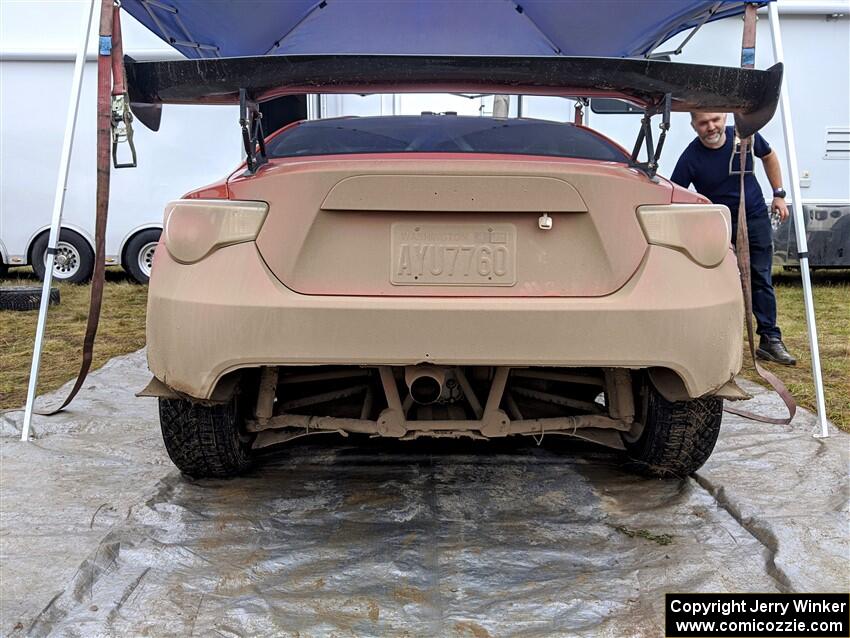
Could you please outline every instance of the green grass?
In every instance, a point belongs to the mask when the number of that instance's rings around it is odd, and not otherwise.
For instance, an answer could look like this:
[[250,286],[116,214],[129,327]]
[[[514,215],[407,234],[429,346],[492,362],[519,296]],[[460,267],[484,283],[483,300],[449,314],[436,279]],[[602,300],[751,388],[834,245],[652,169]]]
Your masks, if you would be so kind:
[[[813,273],[814,294],[828,418],[840,428],[850,431],[850,270],[837,271],[817,271]],[[60,284],[61,304],[50,308],[39,383],[39,393],[51,391],[75,377],[80,363],[82,341],[88,312],[89,287]],[[95,347],[93,369],[103,365],[109,358],[137,350],[145,344],[145,311],[147,287],[133,284],[120,269],[108,269],[101,322]],[[775,277],[779,319],[786,345],[799,360],[797,367],[770,366],[787,385],[801,406],[815,410],[815,399],[800,277],[798,273],[780,273]],[[38,311],[20,312],[0,311],[0,409],[20,407],[25,400]],[[0,285],[40,285],[29,269],[16,268]],[[764,383],[755,373],[745,356],[744,376],[759,383]]]
[[656,534],[644,529],[633,529],[623,526],[608,524],[609,527],[622,534],[631,538],[642,538],[662,546],[670,545],[673,541],[674,536],[665,533],[663,534]]
[[[838,427],[850,432],[850,270],[825,270],[812,272],[813,291],[821,365],[824,382],[827,417]],[[814,411],[816,404],[801,279],[798,272],[780,272],[773,274],[778,308],[778,323],[783,333],[783,339],[790,352],[799,360],[795,367],[766,364],[786,385],[801,406]],[[753,368],[747,351],[742,376],[761,384],[766,385]]]
[[[56,389],[66,382],[76,377],[81,361],[83,340],[88,312],[90,287],[67,284],[54,284],[60,291],[61,300],[59,305],[50,306],[39,375],[38,393],[42,394]],[[122,271],[116,268],[107,270],[103,307],[94,352],[92,369],[98,368],[112,357],[137,350],[145,345],[145,314],[147,287],[132,283]],[[37,322],[38,310],[28,311],[0,311],[0,409],[17,408],[25,403]],[[42,286],[30,269],[11,269],[6,279],[0,279],[0,285]]]

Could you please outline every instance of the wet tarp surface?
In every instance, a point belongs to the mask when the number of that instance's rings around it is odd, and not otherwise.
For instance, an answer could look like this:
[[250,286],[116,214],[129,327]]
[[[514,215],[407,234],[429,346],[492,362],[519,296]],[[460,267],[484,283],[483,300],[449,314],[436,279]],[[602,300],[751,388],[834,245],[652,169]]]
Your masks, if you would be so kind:
[[[848,435],[837,431],[827,440],[812,439],[813,417],[803,411],[790,427],[766,426],[727,416],[715,454],[694,479],[664,482],[637,478],[620,469],[616,453],[548,435],[540,446],[526,438],[493,443],[391,442],[330,436],[308,438],[242,479],[192,481],[182,477],[169,463],[159,437],[155,400],[131,396],[148,380],[142,352],[113,360],[92,376],[70,411],[52,419],[35,418],[35,443],[19,443],[20,413],[1,415],[0,626],[3,635],[121,636],[394,635],[425,636],[661,636],[664,591],[846,591],[850,562],[848,535]],[[777,397],[763,392],[750,402],[751,408],[781,411]]]

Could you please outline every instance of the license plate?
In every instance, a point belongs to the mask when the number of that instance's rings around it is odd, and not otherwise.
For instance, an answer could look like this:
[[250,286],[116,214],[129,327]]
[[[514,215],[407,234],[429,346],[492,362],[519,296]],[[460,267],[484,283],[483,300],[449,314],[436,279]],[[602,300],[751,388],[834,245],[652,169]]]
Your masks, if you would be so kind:
[[516,227],[511,224],[430,224],[394,223],[391,228],[391,283],[397,285],[513,286],[516,282],[515,254],[516,248]]

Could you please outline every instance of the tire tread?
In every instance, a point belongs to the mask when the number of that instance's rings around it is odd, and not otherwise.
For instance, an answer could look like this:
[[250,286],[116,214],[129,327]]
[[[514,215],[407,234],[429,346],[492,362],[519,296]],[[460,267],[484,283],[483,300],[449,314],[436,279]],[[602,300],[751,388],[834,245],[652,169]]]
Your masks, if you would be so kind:
[[234,402],[223,405],[206,405],[183,399],[161,399],[159,403],[160,421],[164,443],[170,458],[183,473],[195,478],[224,478],[236,476],[243,473],[251,467],[253,460],[249,442],[240,434],[238,413]]
[[[42,295],[42,288],[36,287],[13,286],[11,287],[0,287],[0,310],[28,311],[39,309]],[[49,297],[49,305],[55,305],[60,303],[60,292],[58,288],[51,287]]]
[[688,401],[669,402],[648,384],[648,392],[644,432],[636,442],[627,446],[633,467],[641,474],[654,477],[683,478],[698,470],[707,460],[713,451],[719,434],[722,418],[722,399],[715,397],[698,398]]

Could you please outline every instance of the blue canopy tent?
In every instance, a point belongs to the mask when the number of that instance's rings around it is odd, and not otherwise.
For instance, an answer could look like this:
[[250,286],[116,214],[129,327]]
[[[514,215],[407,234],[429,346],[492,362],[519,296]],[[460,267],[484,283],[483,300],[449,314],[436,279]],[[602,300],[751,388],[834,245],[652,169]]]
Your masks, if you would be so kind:
[[[749,70],[744,75],[698,69],[695,65],[672,70],[659,65],[622,67],[596,59],[649,58],[660,44],[683,30],[697,29],[707,22],[742,13],[747,3],[737,0],[290,0],[275,2],[267,0],[125,0],[121,7],[189,59],[227,60],[197,68],[187,64],[128,67],[130,94],[137,117],[152,129],[158,128],[160,102],[234,102],[241,87],[249,100],[260,102],[277,95],[306,91],[342,92],[344,78],[355,78],[360,92],[403,92],[407,68],[421,71],[407,83],[432,91],[459,66],[469,67],[456,83],[481,92],[539,92],[571,87],[585,91],[596,88],[634,98],[644,106],[658,108],[666,93],[672,96],[671,110],[725,110],[734,113],[739,130],[747,137],[773,117],[781,71],[779,64],[771,81]],[[577,58],[589,63],[581,67],[558,62],[534,76],[525,88],[517,72],[505,74],[482,61],[475,65],[461,58],[500,57],[505,65],[507,58]],[[411,56],[408,61],[357,58],[380,56]],[[325,56],[321,66],[307,56]],[[492,84],[475,81],[489,74]],[[744,102],[728,101],[731,96],[744,96]],[[436,61],[414,60],[412,56],[425,56]],[[292,85],[295,75],[301,80],[301,87]],[[260,61],[267,56],[285,62]],[[752,6],[766,4],[771,0],[757,0]],[[487,91],[502,86],[513,90]],[[383,66],[379,75],[370,71]],[[711,92],[715,100],[704,99]]]
[[[745,129],[749,135],[773,116],[780,64],[770,72],[752,72],[750,76],[717,67],[681,65],[678,73],[655,61],[636,67],[632,58],[652,58],[659,45],[684,30],[697,29],[707,22],[744,13],[747,3],[737,0],[281,0],[123,0],[122,8],[189,59],[204,59],[204,63],[128,63],[131,100],[135,89],[147,103],[244,100],[247,86],[270,95],[271,84],[285,86],[288,76],[297,75],[301,84],[290,88],[294,92],[331,85],[327,69],[356,71],[364,86],[388,88],[404,67],[399,56],[423,56],[435,63],[434,74],[460,66],[460,83],[472,81],[476,68],[466,56],[502,58],[492,75],[492,86],[509,87],[519,93],[526,84],[516,78],[517,65],[510,58],[538,59],[536,76],[527,84],[539,88],[544,85],[590,88],[596,84],[656,109],[665,98],[668,111],[672,96],[681,111],[706,105],[720,111],[723,103],[705,97],[739,98],[727,110],[756,116]],[[823,395],[801,206],[795,206],[810,340],[822,435],[827,435]],[[38,371],[52,265],[48,264],[37,334],[22,439],[27,438]],[[783,87],[782,102],[794,202],[801,201],[787,94]],[[577,60],[578,67],[567,62],[560,66],[579,79],[570,84],[563,76],[546,79],[545,59]],[[374,74],[374,65],[363,67],[364,56],[395,56],[389,72]],[[769,6],[777,62],[782,58],[776,4]],[[76,112],[85,42],[78,57],[70,112]],[[716,68],[710,92],[689,76]],[[50,246],[58,233],[62,202],[58,184]],[[602,73],[585,72],[593,59],[619,79],[611,85]],[[73,138],[73,115],[69,115],[66,147]],[[260,56],[279,56],[271,64],[259,63]],[[742,65],[755,51],[742,50]],[[436,79],[420,73],[413,81]],[[144,117],[140,109],[137,114],[146,123],[159,118]],[[70,153],[62,152],[66,172]],[[750,5],[768,5],[773,0],[760,0]],[[620,66],[612,58],[631,58]],[[333,67],[333,56],[339,56],[339,67]]]
[[568,56],[630,57],[648,56],[658,45],[678,33],[709,21],[743,13],[745,3],[739,0],[425,0],[289,0],[278,2],[263,0],[124,0],[122,7],[153,32],[188,58],[307,54],[354,54]]

